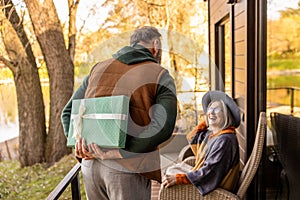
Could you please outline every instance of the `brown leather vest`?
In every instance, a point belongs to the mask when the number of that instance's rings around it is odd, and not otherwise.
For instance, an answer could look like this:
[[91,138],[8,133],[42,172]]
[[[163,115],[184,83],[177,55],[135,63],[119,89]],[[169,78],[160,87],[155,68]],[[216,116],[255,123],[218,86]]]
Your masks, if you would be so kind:
[[[152,105],[155,104],[158,82],[162,74],[167,71],[158,64],[151,62],[144,62],[131,65],[127,65],[115,59],[111,59],[95,65],[91,71],[87,89],[85,94],[85,98],[122,95],[130,96],[130,102],[129,111],[130,115],[128,125],[128,140],[132,136],[138,136],[147,126],[151,120],[151,113],[149,112]],[[137,172],[151,179],[161,182],[160,161],[159,154],[157,149],[153,149],[153,151],[148,153],[140,154],[134,157],[118,160],[119,163],[130,170]]]

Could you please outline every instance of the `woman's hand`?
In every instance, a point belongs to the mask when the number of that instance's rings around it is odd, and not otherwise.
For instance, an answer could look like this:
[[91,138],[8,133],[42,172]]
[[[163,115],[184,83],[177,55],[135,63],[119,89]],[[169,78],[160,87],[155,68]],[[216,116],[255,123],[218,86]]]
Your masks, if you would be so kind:
[[162,183],[163,187],[167,188],[172,186],[176,184],[176,177],[175,173],[174,175],[169,174],[168,176],[168,174],[163,177],[163,181]]
[[98,158],[102,159],[100,160],[114,159],[118,159],[122,158],[122,157],[118,149],[101,149],[97,144],[93,143],[92,143],[88,145],[90,153],[91,151],[93,156],[93,157]]

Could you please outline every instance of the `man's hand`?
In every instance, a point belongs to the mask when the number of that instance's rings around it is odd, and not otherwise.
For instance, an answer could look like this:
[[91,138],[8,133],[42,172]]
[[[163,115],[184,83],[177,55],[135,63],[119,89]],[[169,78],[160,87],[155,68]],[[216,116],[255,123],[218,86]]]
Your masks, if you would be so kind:
[[122,158],[122,157],[118,149],[102,149],[96,144],[92,143],[90,144],[89,145],[89,151],[92,152],[92,156],[96,158],[100,158],[101,160],[112,159],[118,159]]
[[82,158],[87,160],[92,159],[94,159],[93,155],[90,152],[87,148],[86,144],[86,140],[83,138],[81,138],[77,140],[75,144],[75,156],[79,158]]
[[163,187],[167,188],[172,186],[176,184],[176,176],[175,174],[173,175],[165,175],[163,179],[163,182],[162,183]]

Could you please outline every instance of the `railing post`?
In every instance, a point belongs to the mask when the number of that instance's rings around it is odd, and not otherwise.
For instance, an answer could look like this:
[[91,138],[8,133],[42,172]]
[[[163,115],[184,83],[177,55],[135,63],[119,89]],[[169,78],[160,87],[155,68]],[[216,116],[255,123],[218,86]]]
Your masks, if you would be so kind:
[[288,96],[289,98],[290,96],[290,115],[294,115],[295,99],[295,91],[300,91],[300,88],[299,87],[295,87],[291,86],[292,87],[279,87],[271,88],[267,88],[267,90],[278,90],[283,89],[287,90]]
[[292,87],[293,88],[289,88],[291,89],[291,93],[290,106],[291,106],[290,111],[293,116],[294,110],[294,88]]
[[72,196],[72,200],[81,200],[80,190],[79,175],[78,173],[77,175],[71,182],[71,188]]

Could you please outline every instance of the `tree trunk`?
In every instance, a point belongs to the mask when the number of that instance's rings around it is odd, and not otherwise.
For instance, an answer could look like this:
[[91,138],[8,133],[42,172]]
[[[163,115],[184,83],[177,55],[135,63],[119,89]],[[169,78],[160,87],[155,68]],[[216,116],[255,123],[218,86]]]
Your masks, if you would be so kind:
[[71,96],[73,91],[74,77],[74,66],[70,56],[66,48],[62,30],[55,7],[52,0],[46,0],[42,1],[38,0],[25,0],[30,16],[34,28],[35,34],[41,47],[48,71],[50,84],[50,116],[48,134],[46,142],[46,162],[51,163],[57,161],[65,155],[71,152],[71,149],[66,147],[66,139],[63,133],[60,117],[63,108]]
[[75,53],[76,45],[76,15],[78,7],[80,0],[68,0],[69,14],[69,40],[68,51],[71,58],[72,62],[74,62]]
[[22,60],[19,64],[22,74],[14,73],[14,77],[18,101],[19,123],[19,158],[21,167],[30,166],[34,164],[44,162],[44,149],[46,136],[45,115],[43,99],[43,95],[42,95],[38,72],[36,68],[33,68],[27,60]]
[[[16,88],[19,117],[19,154],[21,167],[33,165],[34,164],[43,162],[44,158],[44,147],[46,135],[44,105],[42,92],[40,84],[38,72],[33,56],[30,45],[22,27],[16,27],[16,25],[21,23],[12,23],[20,21],[12,6],[11,8],[10,15],[5,15],[10,19],[11,23],[5,18],[3,11],[0,12],[0,19],[3,25],[1,30],[3,37],[3,42],[7,52],[10,62],[6,62],[6,65],[10,68],[13,73]],[[17,35],[17,30],[19,30]],[[27,49],[24,48],[25,45]]]

